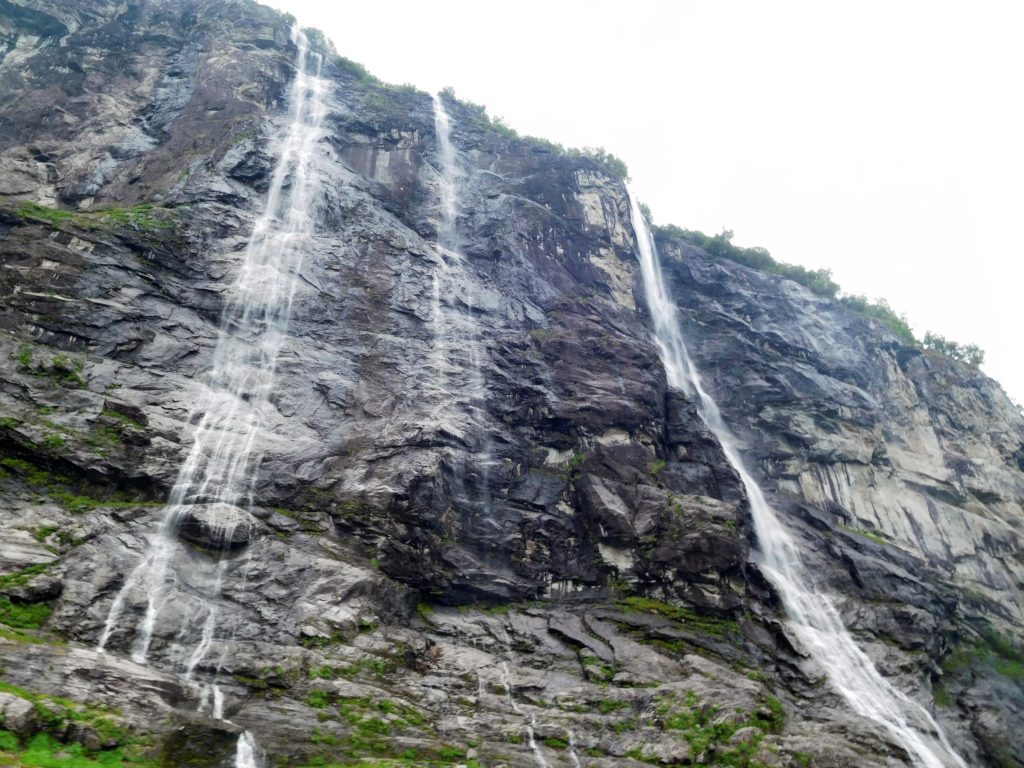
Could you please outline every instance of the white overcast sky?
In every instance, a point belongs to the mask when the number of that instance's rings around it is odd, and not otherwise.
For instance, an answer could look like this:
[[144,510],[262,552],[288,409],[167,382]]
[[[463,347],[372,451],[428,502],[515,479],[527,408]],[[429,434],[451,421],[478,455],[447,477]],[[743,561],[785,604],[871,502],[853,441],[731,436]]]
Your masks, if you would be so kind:
[[575,146],[602,146],[627,161],[638,197],[650,205],[656,221],[714,233],[731,227],[736,244],[765,246],[777,260],[831,269],[844,291],[885,298],[908,317],[919,336],[929,329],[957,341],[978,343],[987,353],[984,369],[1024,404],[1024,357],[1021,353],[1024,257],[1024,2],[868,2],[527,0],[500,3],[465,0],[390,0],[384,3],[271,0],[270,4],[327,33],[341,54],[361,63],[381,79],[434,91],[451,85],[459,97],[484,104],[520,132]]

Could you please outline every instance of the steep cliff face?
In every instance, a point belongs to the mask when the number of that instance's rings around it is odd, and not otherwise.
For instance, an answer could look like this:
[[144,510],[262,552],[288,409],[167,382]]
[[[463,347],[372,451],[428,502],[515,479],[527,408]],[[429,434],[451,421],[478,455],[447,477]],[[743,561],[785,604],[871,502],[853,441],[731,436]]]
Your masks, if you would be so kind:
[[[778,601],[752,561],[750,515],[736,474],[684,395],[668,389],[647,322],[625,189],[604,166],[497,132],[479,110],[445,97],[457,163],[457,218],[445,233],[444,174],[431,96],[378,83],[346,61],[325,56],[326,134],[317,153],[322,180],[317,232],[303,260],[261,440],[250,527],[224,558],[214,634],[206,639],[193,584],[183,578],[158,616],[146,665],[132,660],[149,596],[129,581],[163,518],[166,495],[190,446],[222,316],[280,147],[295,53],[285,18],[249,2],[170,1],[145,3],[0,3],[0,91],[15,95],[0,105],[0,358],[0,431],[3,543],[0,547],[0,662],[13,689],[3,694],[4,727],[25,739],[40,730],[98,752],[115,746],[171,764],[232,764],[239,729],[253,730],[272,765],[391,760],[407,763],[562,764],[903,765],[908,757],[845,707],[788,637]],[[932,681],[942,678],[939,717],[970,764],[1021,765],[1020,617],[1023,421],[996,386],[976,371],[904,347],[866,320],[819,301],[794,284],[662,243],[693,353],[746,446],[750,463],[807,544],[805,554],[882,670],[929,707]],[[41,719],[18,702],[55,695],[120,712]],[[180,531],[198,572],[219,555],[199,515]],[[103,654],[95,649],[119,594],[125,605]],[[224,695],[224,721],[203,700],[215,682]],[[106,720],[122,719],[131,732],[113,734]]]
[[[723,261],[716,262],[686,243],[662,242],[683,319],[699,362],[730,423],[746,440],[745,450],[778,507],[789,511],[791,523],[808,540],[806,552],[831,590],[857,597],[846,604],[846,623],[866,637],[889,645],[878,654],[881,661],[926,649],[933,655],[949,642],[940,700],[957,691],[971,692],[957,700],[970,711],[979,705],[966,702],[976,695],[988,712],[974,714],[974,734],[999,753],[1003,727],[1013,743],[1020,743],[1021,689],[981,666],[965,676],[960,668],[965,657],[1000,645],[1000,636],[1020,639],[1022,567],[1022,416],[997,385],[974,368],[904,344],[880,324],[820,298],[792,282]],[[1006,668],[997,651],[989,661]]]

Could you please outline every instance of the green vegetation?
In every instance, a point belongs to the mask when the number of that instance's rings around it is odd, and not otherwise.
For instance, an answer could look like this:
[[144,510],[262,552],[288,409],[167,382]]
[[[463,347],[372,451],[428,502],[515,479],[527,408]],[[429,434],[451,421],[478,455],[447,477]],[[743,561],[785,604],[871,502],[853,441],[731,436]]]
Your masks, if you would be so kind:
[[521,135],[507,124],[503,117],[489,115],[485,106],[466,100],[457,99],[453,88],[447,87],[441,91],[444,97],[460,104],[474,114],[476,127],[493,130],[503,136],[522,141],[541,151],[564,157],[589,159],[601,166],[613,177],[623,180],[628,180],[629,176],[628,168],[624,161],[602,147],[567,148],[559,143],[536,137]]
[[605,699],[600,701],[597,708],[601,714],[610,714],[620,710],[628,708],[632,706],[631,702],[627,701],[609,699]]
[[85,363],[84,358],[75,360],[62,353],[55,354],[46,362],[39,362],[34,358],[38,348],[28,343],[23,343],[19,347],[16,357],[17,370],[22,373],[40,377],[49,377],[60,385],[75,388],[84,388],[86,383],[81,374],[84,369]]
[[883,536],[874,532],[859,528],[845,526],[841,525],[840,528],[877,543],[882,544],[889,544],[890,542]]
[[684,229],[674,225],[654,226],[648,208],[641,207],[657,239],[670,243],[686,243],[700,247],[713,258],[730,260],[748,267],[793,280],[818,295],[836,302],[849,309],[878,321],[884,325],[906,344],[936,351],[956,360],[975,366],[981,365],[985,354],[977,345],[952,343],[941,336],[928,332],[920,343],[916,338],[905,315],[899,314],[883,299],[871,300],[861,295],[840,295],[840,286],[833,280],[831,271],[826,269],[811,270],[802,266],[776,261],[765,248],[757,247],[741,247],[732,243],[733,231],[725,228],[719,235],[710,236],[698,231]]
[[712,615],[700,614],[690,609],[677,606],[650,598],[637,596],[629,596],[619,601],[619,606],[624,610],[632,610],[658,614],[669,620],[680,623],[701,633],[721,638],[738,635],[740,627],[736,621]]
[[648,470],[652,477],[657,478],[667,465],[666,460],[658,459],[649,463]]
[[981,667],[985,667],[1008,679],[1018,681],[1024,680],[1024,648],[991,629],[985,629],[975,641],[961,644],[942,661],[942,668],[945,674],[954,675],[960,671]]
[[587,459],[587,453],[574,453],[567,464],[567,469],[570,477],[578,477],[582,471],[582,467],[585,463]]
[[[0,681],[0,691],[17,696],[32,703],[36,711],[37,733],[23,740],[13,733],[0,730],[0,765],[15,765],[27,768],[155,768],[157,764],[144,755],[146,741],[131,736],[114,718],[112,712],[103,708],[86,705],[63,698],[35,693],[19,686]],[[80,744],[67,740],[72,723],[94,731],[106,748],[98,750],[89,750]]]
[[124,508],[159,505],[163,502],[133,499],[122,491],[104,491],[101,498],[83,494],[96,490],[78,483],[68,476],[42,468],[24,459],[11,456],[2,456],[0,460],[0,467],[11,471],[36,491],[48,496],[60,504],[70,512],[79,513],[99,508]]
[[[0,765],[16,765],[25,768],[156,768],[156,762],[138,755],[128,756],[123,749],[113,749],[90,752],[78,743],[65,744],[46,733],[37,734],[23,746],[14,734],[0,730]],[[17,762],[7,762],[12,759]]]
[[307,705],[313,708],[321,709],[327,706],[328,702],[328,694],[327,690],[315,689],[310,692],[307,698]]
[[372,86],[384,86],[383,81],[373,75],[361,64],[345,57],[337,54],[333,59],[334,64],[343,72],[354,78],[363,85]]
[[932,350],[951,358],[975,367],[983,365],[985,355],[983,350],[975,344],[961,344],[951,341],[940,335],[927,331],[922,341],[922,345],[925,349]]
[[[392,737],[397,732],[410,729],[421,730],[427,727],[427,721],[421,713],[412,707],[384,699],[378,701],[359,697],[341,697],[324,690],[313,690],[309,696],[309,704],[320,711],[317,715],[321,722],[333,721],[345,724],[350,732],[345,737],[314,728],[310,738],[312,743],[330,747],[324,758],[311,761],[309,765],[339,765],[367,759],[400,765],[411,762],[448,764],[463,761],[465,750],[445,744],[435,750],[396,750]],[[345,761],[327,762],[327,755],[333,760],[343,757]]]
[[[691,748],[693,759],[697,763],[748,768],[760,768],[763,764],[755,759],[760,743],[766,734],[780,732],[786,723],[781,702],[771,695],[764,695],[752,712],[739,711],[729,714],[721,713],[717,706],[702,703],[693,691],[688,691],[681,702],[673,696],[662,697],[657,704],[659,720],[665,730],[680,732]],[[731,743],[732,737],[743,728],[754,728],[751,738],[735,744]],[[648,761],[647,756],[643,755],[636,758]]]
[[816,294],[830,298],[835,298],[839,290],[839,285],[834,282],[830,271],[825,269],[809,270],[801,266],[777,262],[766,249],[759,247],[746,248],[732,244],[733,230],[724,229],[719,235],[710,236],[698,231],[684,229],[672,224],[660,227],[651,227],[658,239],[670,242],[683,242],[698,246],[714,258],[725,258],[746,266],[773,274],[781,275],[802,284]]
[[[622,180],[629,180],[628,168],[624,161],[601,147],[583,147],[581,148],[569,148],[564,150],[565,156],[587,158],[601,165],[614,176]],[[561,145],[556,144],[557,149],[561,149]]]
[[[0,631],[0,635],[11,641],[34,643],[40,642],[41,638],[26,634],[17,630],[35,630],[40,628],[52,614],[55,601],[47,600],[32,602],[24,602],[13,600],[6,596],[0,596]],[[27,584],[32,578],[45,572],[53,563],[46,563],[27,567],[11,574],[0,576],[0,589],[7,589]]]
[[898,315],[883,298],[873,302],[862,295],[848,295],[839,299],[839,303],[856,312],[879,321],[884,325],[905,343],[909,345],[916,345],[917,341],[909,325],[907,318],[903,314]]
[[129,207],[106,207],[83,211],[71,211],[53,208],[30,202],[24,202],[17,209],[17,215],[24,220],[45,224],[57,229],[68,227],[95,231],[127,228],[146,231],[159,231],[173,228],[177,214],[171,209],[156,204],[144,203]]
[[41,627],[53,612],[53,601],[48,601],[33,603],[26,603],[12,602],[8,597],[0,596],[0,623],[16,629],[37,629]]
[[319,52],[324,55],[331,55],[335,53],[334,46],[324,32],[317,28],[311,27],[306,27],[301,30],[305,35],[308,41],[311,50]]

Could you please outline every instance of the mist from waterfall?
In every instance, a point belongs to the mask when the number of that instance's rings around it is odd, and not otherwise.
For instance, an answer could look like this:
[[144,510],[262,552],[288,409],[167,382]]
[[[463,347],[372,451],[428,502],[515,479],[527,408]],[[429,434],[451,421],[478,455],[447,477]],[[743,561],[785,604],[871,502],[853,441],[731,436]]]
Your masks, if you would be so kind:
[[735,439],[713,398],[708,394],[689,355],[677,317],[677,308],[668,296],[654,242],[635,195],[630,193],[631,216],[638,247],[646,301],[652,320],[656,342],[669,386],[686,393],[694,402],[703,421],[716,436],[730,464],[737,471],[747,495],[760,550],[759,567],[774,586],[786,606],[790,628],[806,653],[823,669],[832,685],[858,714],[881,726],[903,747],[917,764],[929,768],[966,768],[929,712],[883,678],[866,654],[855,643],[830,597],[816,590],[803,565],[798,547],[744,464]]

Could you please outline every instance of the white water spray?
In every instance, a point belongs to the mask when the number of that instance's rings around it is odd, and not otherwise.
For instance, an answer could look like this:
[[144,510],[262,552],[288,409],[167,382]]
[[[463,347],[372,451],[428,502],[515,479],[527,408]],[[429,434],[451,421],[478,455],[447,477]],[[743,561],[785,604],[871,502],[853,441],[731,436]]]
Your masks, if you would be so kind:
[[964,761],[956,754],[930,713],[883,678],[846,629],[830,597],[815,590],[804,569],[799,550],[751,474],[746,470],[733,436],[715,402],[703,387],[698,371],[690,359],[678,321],[676,307],[668,297],[654,243],[634,194],[630,194],[631,216],[639,250],[641,270],[648,308],[654,325],[655,338],[670,387],[682,390],[694,401],[703,420],[717,438],[729,462],[737,472],[746,491],[761,552],[760,567],[781,596],[789,614],[789,625],[803,647],[825,672],[832,685],[858,714],[883,727],[917,764],[929,768],[966,768]]
[[581,762],[579,756],[578,747],[574,729],[568,729],[568,738],[570,759],[573,762],[574,768],[582,768]]
[[259,749],[253,736],[249,731],[245,731],[239,738],[237,744],[234,764],[234,768],[260,768]]
[[[501,627],[501,637],[509,660],[501,662],[501,676],[502,684],[505,690],[506,702],[513,713],[521,717],[523,713],[516,701],[514,694],[514,688],[509,664],[514,661],[514,653],[512,648],[511,639],[504,627]],[[536,716],[532,712],[528,723],[524,723],[527,736],[527,744],[538,768],[551,768],[535,739]]]
[[[160,530],[151,540],[148,551],[114,600],[98,645],[103,651],[123,612],[128,592],[145,585],[148,605],[134,646],[133,659],[145,663],[158,616],[180,578],[176,568],[185,562],[195,568],[196,558],[187,558],[177,535],[182,519],[200,504],[207,513],[206,523],[216,539],[229,543],[237,526],[245,525],[259,461],[259,434],[273,406],[269,403],[279,351],[287,336],[288,319],[302,257],[313,235],[320,182],[317,174],[315,149],[323,135],[326,83],[319,75],[320,55],[309,53],[306,36],[297,30],[292,37],[297,47],[297,69],[291,92],[291,117],[269,185],[265,209],[255,223],[238,277],[227,294],[211,370],[194,412],[199,418],[190,449],[173,486]],[[199,585],[205,607],[198,645],[186,664],[189,676],[211,645],[216,624],[216,606],[211,602],[218,597],[227,566],[222,556],[206,566],[209,572]],[[312,73],[307,66],[310,60],[316,64]]]
[[[226,295],[211,369],[190,421],[198,420],[188,455],[179,470],[158,532],[151,538],[147,551],[114,600],[97,646],[102,653],[121,619],[131,592],[146,588],[146,608],[133,645],[132,659],[145,664],[160,614],[180,586],[188,588],[191,608],[176,640],[184,646],[182,675],[187,682],[209,651],[216,635],[219,597],[228,568],[226,552],[239,525],[247,525],[260,459],[260,434],[273,407],[270,402],[278,356],[287,336],[291,306],[302,260],[314,233],[320,188],[316,150],[322,138],[327,82],[320,77],[321,55],[310,52],[307,37],[296,28],[292,39],[297,48],[296,71],[290,94],[291,114],[267,193],[265,209],[255,222],[238,276]],[[200,510],[211,541],[224,549],[209,558],[196,557],[177,538],[183,520]],[[258,768],[258,752],[253,734],[246,732],[238,739],[236,768]],[[223,695],[216,683],[201,688],[200,709],[223,719]]]
[[[440,214],[437,243],[439,254],[432,281],[432,322],[434,337],[431,359],[435,375],[436,388],[441,396],[434,416],[445,429],[468,444],[472,441],[475,455],[473,470],[478,479],[474,494],[488,509],[491,466],[493,462],[491,441],[487,429],[486,384],[483,373],[485,354],[482,329],[474,314],[479,298],[476,280],[458,246],[457,221],[459,213],[458,188],[462,174],[457,161],[457,153],[451,138],[452,122],[439,95],[434,94],[433,99],[439,168]],[[464,484],[464,467],[455,467],[457,483]]]

